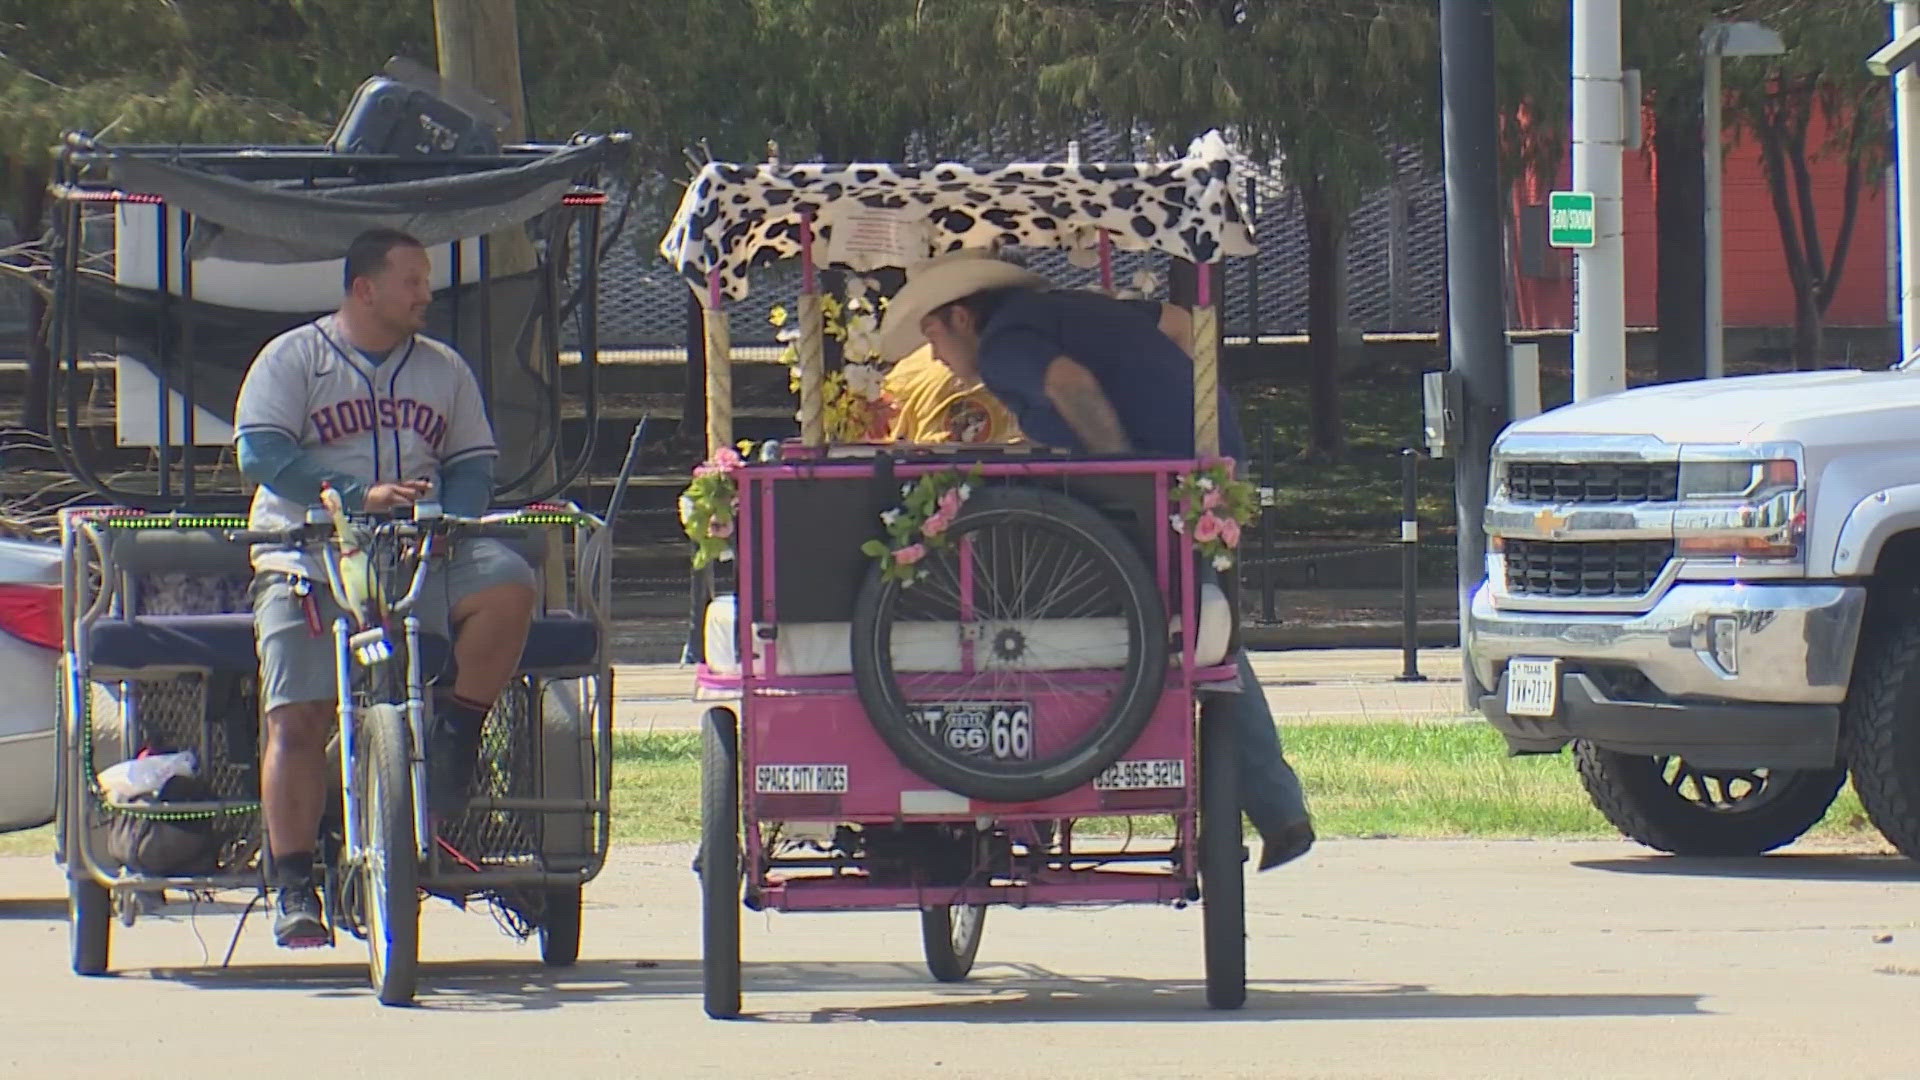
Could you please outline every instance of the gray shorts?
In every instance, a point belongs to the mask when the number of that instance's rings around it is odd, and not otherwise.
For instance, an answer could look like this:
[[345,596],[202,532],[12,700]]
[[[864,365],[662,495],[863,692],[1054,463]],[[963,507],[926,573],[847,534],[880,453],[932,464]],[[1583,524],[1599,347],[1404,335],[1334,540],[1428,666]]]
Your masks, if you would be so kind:
[[[251,587],[256,646],[260,664],[260,694],[262,711],[300,702],[333,702],[336,696],[335,655],[332,625],[341,612],[324,580],[314,581],[312,592],[321,632],[314,635],[302,601],[286,574],[265,572],[256,575]],[[421,620],[421,634],[449,638],[449,610],[462,598],[485,589],[513,583],[535,588],[535,576],[527,561],[499,540],[483,538],[459,541],[450,559],[431,569],[413,613]]]

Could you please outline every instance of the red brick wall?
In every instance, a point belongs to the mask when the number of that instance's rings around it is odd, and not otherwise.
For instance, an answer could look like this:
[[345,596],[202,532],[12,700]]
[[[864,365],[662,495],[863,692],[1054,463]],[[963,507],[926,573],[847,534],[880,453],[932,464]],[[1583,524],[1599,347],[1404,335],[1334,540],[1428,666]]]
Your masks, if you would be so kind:
[[[1793,325],[1793,289],[1787,275],[1779,229],[1760,162],[1758,145],[1749,137],[1731,143],[1725,157],[1723,198],[1724,302],[1727,327],[1784,328]],[[1841,285],[1827,313],[1828,326],[1887,326],[1887,201],[1893,194],[1880,188],[1875,174],[1863,188],[1849,252],[1842,269]],[[1627,153],[1624,174],[1627,317],[1632,326],[1653,326],[1656,322],[1657,253],[1656,230],[1657,163],[1649,133],[1645,151]],[[1545,280],[1515,273],[1515,326],[1530,329],[1567,329],[1573,325],[1570,272],[1560,280]],[[1824,249],[1830,255],[1842,214],[1844,167],[1838,160],[1816,160],[1811,163],[1815,184],[1816,213]],[[1544,203],[1547,190],[1571,188],[1570,154],[1554,184],[1546,185],[1532,177],[1515,187],[1513,213],[1526,203]],[[1808,143],[1818,146],[1826,137],[1816,124]],[[1567,264],[1571,253],[1555,252],[1551,257]]]

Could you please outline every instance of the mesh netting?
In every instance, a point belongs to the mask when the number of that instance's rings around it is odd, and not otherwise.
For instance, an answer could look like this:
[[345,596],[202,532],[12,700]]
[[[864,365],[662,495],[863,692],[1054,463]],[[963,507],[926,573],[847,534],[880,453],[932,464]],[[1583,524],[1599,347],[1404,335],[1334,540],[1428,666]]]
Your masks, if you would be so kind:
[[[511,683],[489,714],[482,730],[482,749],[474,787],[476,799],[540,797],[538,740],[533,737],[539,715],[529,681],[523,678]],[[442,836],[460,853],[484,866],[535,865],[539,856],[540,815],[529,811],[469,809],[456,821],[442,827]]]

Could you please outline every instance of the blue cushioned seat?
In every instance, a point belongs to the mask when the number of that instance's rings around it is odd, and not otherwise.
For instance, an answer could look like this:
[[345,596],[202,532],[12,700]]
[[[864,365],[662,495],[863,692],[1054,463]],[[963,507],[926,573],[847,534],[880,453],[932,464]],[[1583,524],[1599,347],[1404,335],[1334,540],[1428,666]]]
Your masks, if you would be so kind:
[[[111,673],[133,675],[146,670],[201,670],[226,673],[250,673],[257,669],[252,616],[246,613],[140,616],[129,620],[103,619],[93,624],[92,659],[95,678]],[[536,673],[582,668],[592,664],[600,643],[594,622],[575,615],[543,615],[534,620],[521,660],[521,670]],[[422,635],[422,671],[429,678],[447,665],[449,649],[445,638]]]

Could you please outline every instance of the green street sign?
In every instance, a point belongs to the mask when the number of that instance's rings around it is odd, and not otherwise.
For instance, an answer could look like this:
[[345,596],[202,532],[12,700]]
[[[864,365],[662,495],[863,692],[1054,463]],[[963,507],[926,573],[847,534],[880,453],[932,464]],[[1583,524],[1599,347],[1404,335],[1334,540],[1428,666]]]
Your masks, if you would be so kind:
[[1594,246],[1595,240],[1595,196],[1589,192],[1553,191],[1549,197],[1549,246],[1560,248],[1581,248]]

